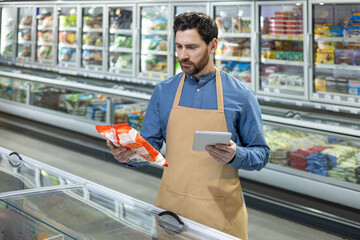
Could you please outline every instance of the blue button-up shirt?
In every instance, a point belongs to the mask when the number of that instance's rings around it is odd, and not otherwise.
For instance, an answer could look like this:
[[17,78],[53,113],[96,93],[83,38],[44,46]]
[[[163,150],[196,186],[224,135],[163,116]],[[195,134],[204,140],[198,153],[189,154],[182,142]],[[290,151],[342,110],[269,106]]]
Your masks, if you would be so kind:
[[[264,136],[260,108],[256,98],[251,88],[224,72],[220,71],[223,87],[224,105],[225,115],[228,131],[232,133],[232,139],[237,145],[237,150],[235,158],[229,165],[237,169],[254,170],[259,170],[265,166],[268,161],[270,150],[266,143]],[[167,124],[177,89],[183,73],[180,73],[158,84],[155,89],[150,100],[141,130],[141,135],[153,146],[158,150],[161,148],[166,138]],[[201,76],[198,83],[193,76],[186,75],[180,101],[180,106],[203,109],[217,109],[216,86],[215,71],[209,74]],[[131,162],[127,166],[137,166],[142,164]]]

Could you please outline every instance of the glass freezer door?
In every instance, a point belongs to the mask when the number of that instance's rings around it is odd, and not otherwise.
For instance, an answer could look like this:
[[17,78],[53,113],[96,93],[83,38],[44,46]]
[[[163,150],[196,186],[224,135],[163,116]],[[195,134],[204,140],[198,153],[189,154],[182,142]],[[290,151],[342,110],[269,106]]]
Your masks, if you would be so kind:
[[16,19],[15,14],[14,7],[1,7],[0,10],[0,19],[1,17],[0,26],[0,59],[3,60],[12,61],[14,58],[14,38],[15,40],[14,33],[15,21]]
[[157,6],[141,6],[140,9],[141,32],[140,43],[140,51],[139,74],[140,76],[152,79],[158,81],[165,79],[168,75],[168,53],[169,27],[168,23],[169,15],[169,5],[159,5]]
[[82,7],[82,46],[81,67],[87,69],[85,70],[102,71],[103,69],[104,44],[103,39],[103,7],[98,7],[93,6],[89,7]]
[[108,71],[111,73],[133,75],[135,70],[134,65],[135,61],[132,60],[135,58],[135,46],[134,42],[135,40],[133,36],[134,26],[133,19],[134,21],[134,7],[130,6],[126,7],[117,7],[108,7],[109,21],[109,50]]
[[29,62],[32,61],[33,45],[33,41],[32,32],[34,9],[31,7],[19,7],[18,10],[18,28],[17,49],[17,60]]
[[360,102],[360,5],[358,2],[340,3],[312,3],[311,8],[312,13],[313,49],[313,69],[311,73],[312,85],[312,99],[318,101],[322,101],[345,105],[359,106]]
[[54,34],[54,7],[41,7],[36,9],[36,20],[37,32],[36,37],[37,35],[36,48],[36,54],[35,58],[37,63],[43,64],[52,65],[53,62],[54,42],[53,38]]
[[[175,6],[175,10],[174,11],[176,16],[179,14],[189,11],[200,11],[206,13],[207,13],[207,9],[206,5],[201,5],[198,4],[194,5],[181,5]],[[174,58],[174,73],[176,74],[182,72],[182,70],[176,54],[176,48],[174,51],[174,56],[176,56],[176,58]],[[175,35],[174,38],[175,40]]]
[[264,2],[258,4],[259,17],[258,22],[258,32],[260,35],[260,54],[259,58],[260,66],[257,72],[259,81],[258,86],[258,91],[264,94],[280,96],[291,98],[296,98],[300,99],[305,98],[307,86],[305,73],[307,69],[304,59],[305,48],[304,39],[305,28],[304,17],[306,8],[303,2],[284,2],[274,2],[268,3]]
[[75,68],[76,66],[76,61],[78,53],[77,42],[78,44],[77,35],[77,7],[64,7],[62,6],[57,8],[58,14],[58,27],[59,25],[58,34],[58,51],[57,62],[58,66],[62,67],[66,67]]
[[214,18],[218,27],[219,31],[218,39],[219,43],[218,48],[215,53],[215,62],[217,66],[242,82],[251,86],[252,81],[251,72],[251,44],[252,8],[249,4],[244,5],[239,3],[234,6],[232,2],[230,6],[224,4],[213,5]]

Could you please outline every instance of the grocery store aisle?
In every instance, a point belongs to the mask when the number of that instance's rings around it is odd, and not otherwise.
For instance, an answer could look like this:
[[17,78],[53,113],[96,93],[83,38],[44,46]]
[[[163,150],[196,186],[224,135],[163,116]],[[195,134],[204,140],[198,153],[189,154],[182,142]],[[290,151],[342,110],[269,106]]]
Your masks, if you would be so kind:
[[[127,168],[122,167],[114,161],[104,161],[101,159],[87,155],[78,151],[70,146],[65,146],[57,144],[48,137],[36,136],[30,131],[14,128],[0,122],[0,146],[45,163],[115,190],[154,205],[157,190],[160,180],[159,178]],[[249,217],[249,239],[252,240],[311,240],[339,240],[339,237],[305,226],[271,215],[252,209],[248,209]]]

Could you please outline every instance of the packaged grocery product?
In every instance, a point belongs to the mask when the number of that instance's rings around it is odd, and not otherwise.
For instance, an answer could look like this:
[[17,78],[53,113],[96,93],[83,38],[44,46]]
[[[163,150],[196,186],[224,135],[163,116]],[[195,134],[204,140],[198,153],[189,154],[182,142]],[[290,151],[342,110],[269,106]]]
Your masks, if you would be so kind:
[[322,26],[324,25],[320,26],[314,28],[315,36],[316,37],[330,37],[332,36],[330,32],[329,26]]
[[315,78],[315,91],[318,92],[326,92],[326,79],[324,78]]
[[315,62],[317,63],[330,64],[334,64],[334,50],[328,49],[317,49],[317,50],[315,58]]
[[349,80],[348,83],[348,93],[351,95],[356,95],[360,96],[360,81],[358,80]]
[[130,127],[128,123],[122,123],[124,124],[110,125],[97,125],[96,128],[99,133],[106,139],[110,141],[117,147],[122,147],[127,149],[131,149],[138,154],[131,160],[141,161],[147,161],[152,163],[158,165],[166,167],[168,166],[166,159],[139,134],[134,128]]
[[326,91],[329,92],[337,92],[336,86],[337,82],[336,84],[336,79],[332,77],[327,77],[326,80]]
[[346,32],[346,30],[344,26],[339,25],[337,26],[329,26],[329,30],[331,34],[332,37],[344,37],[344,32]]
[[348,92],[348,81],[347,79],[339,78],[338,78],[336,82],[336,92],[339,93],[347,94]]
[[355,61],[354,56],[355,50],[339,49],[335,49],[335,63],[338,64],[354,65]]
[[359,10],[355,10],[353,11],[352,12],[352,21],[355,22],[360,22],[360,11]]
[[348,29],[348,33],[349,37],[354,38],[360,38],[360,23],[353,23],[355,24],[351,24]]

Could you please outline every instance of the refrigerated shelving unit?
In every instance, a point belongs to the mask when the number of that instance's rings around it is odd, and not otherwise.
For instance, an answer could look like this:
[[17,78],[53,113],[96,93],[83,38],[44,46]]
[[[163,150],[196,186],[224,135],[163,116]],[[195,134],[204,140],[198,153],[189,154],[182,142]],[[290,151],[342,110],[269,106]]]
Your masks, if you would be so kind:
[[[101,141],[93,125],[129,122],[138,129],[155,85],[175,73],[177,68],[173,34],[170,24],[176,14],[189,10],[202,10],[215,18],[220,29],[219,41],[223,47],[214,56],[217,67],[222,68],[233,64],[244,67],[238,74],[240,81],[250,85],[255,92],[262,107],[265,133],[273,154],[269,163],[260,173],[239,171],[248,205],[256,207],[348,237],[359,236],[360,207],[355,199],[360,199],[359,153],[360,135],[360,95],[345,91],[345,87],[339,81],[339,91],[328,91],[316,85],[319,74],[325,78],[345,72],[353,75],[349,77],[353,81],[360,77],[358,65],[316,62],[316,55],[319,42],[335,43],[355,45],[360,43],[359,38],[348,37],[315,36],[314,31],[319,21],[318,15],[320,10],[332,11],[333,16],[348,14],[349,10],[360,7],[356,1],[337,3],[333,1],[190,1],[156,1],[152,3],[116,1],[109,0],[95,6],[93,1],[76,2],[72,1],[35,3],[7,2],[0,4],[1,18],[10,20],[1,22],[0,37],[0,112],[44,124],[62,128]],[[38,58],[38,51],[43,45],[52,46],[52,60]],[[289,59],[295,54],[280,58],[289,47],[298,46],[297,54],[302,56],[302,60]],[[317,169],[308,149],[317,149],[317,157],[325,158]],[[43,42],[38,36],[48,31],[53,31],[53,44]],[[53,17],[53,26],[43,26],[46,17]],[[321,18],[321,23],[337,24],[335,19]],[[0,116],[1,121],[16,125],[15,120]],[[342,155],[331,153],[331,149],[345,149]],[[28,42],[18,41],[31,28],[31,34],[26,36]],[[296,69],[298,77],[289,76],[288,69]],[[336,166],[332,165],[329,155],[336,154]],[[75,139],[60,137],[78,144],[88,145]],[[91,33],[102,37],[96,42],[90,37]],[[27,44],[28,52],[24,57],[22,44]],[[296,25],[295,34],[292,24],[284,24],[285,19]],[[162,170],[157,168],[153,171],[160,177]],[[353,175],[341,174],[341,167]],[[95,58],[84,58],[92,54]],[[241,23],[245,24],[242,32]],[[27,30],[26,24],[32,26]]]

